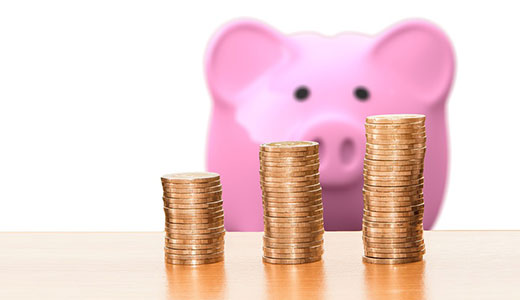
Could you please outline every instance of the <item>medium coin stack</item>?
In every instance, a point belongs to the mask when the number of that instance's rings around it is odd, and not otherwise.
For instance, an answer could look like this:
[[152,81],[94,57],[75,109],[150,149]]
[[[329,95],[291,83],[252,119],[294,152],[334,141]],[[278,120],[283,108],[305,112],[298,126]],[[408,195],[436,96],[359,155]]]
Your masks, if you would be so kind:
[[365,125],[366,133],[366,150],[364,164],[364,210],[363,223],[364,261],[369,263],[382,264],[399,264],[420,261],[425,253],[425,247],[423,237],[423,227],[424,201],[422,189],[424,180],[423,171],[426,146],[425,115],[402,114],[400,115],[380,115],[367,117]]
[[319,261],[323,253],[323,220],[322,191],[319,179],[319,144],[315,142],[277,142],[260,145],[260,173],[264,213],[263,262],[275,264],[298,264]]
[[165,175],[161,177],[163,189],[163,197],[165,217],[165,229],[166,233],[165,242],[165,259],[167,263],[176,264],[187,264],[192,265],[214,263],[224,260],[224,216],[222,206],[222,188],[219,174],[206,172],[198,173],[179,173]]

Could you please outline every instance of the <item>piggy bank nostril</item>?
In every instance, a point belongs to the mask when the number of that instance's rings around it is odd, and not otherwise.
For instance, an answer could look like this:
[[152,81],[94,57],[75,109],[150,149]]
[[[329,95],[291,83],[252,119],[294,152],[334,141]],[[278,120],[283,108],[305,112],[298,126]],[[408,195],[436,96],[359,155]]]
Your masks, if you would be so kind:
[[343,140],[340,146],[340,154],[339,152],[340,161],[344,164],[348,164],[353,160],[354,156],[354,152],[355,148],[354,143],[351,139],[347,139]]

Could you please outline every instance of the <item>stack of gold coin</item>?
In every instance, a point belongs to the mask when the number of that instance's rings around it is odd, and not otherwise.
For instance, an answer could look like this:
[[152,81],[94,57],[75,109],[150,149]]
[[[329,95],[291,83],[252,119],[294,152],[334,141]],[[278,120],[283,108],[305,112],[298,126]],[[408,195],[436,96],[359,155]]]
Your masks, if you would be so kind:
[[192,265],[214,263],[224,260],[224,216],[222,206],[222,188],[219,174],[206,172],[198,173],[179,173],[165,175],[161,177],[163,189],[163,197],[165,217],[165,229],[166,233],[165,242],[165,259],[167,263],[176,264],[188,264]]
[[425,115],[402,114],[400,115],[380,115],[367,117],[365,125],[366,133],[366,150],[364,164],[364,210],[363,223],[364,261],[377,264],[396,264],[414,262],[422,260],[425,250],[423,238],[423,225],[424,201],[422,189],[424,180],[423,175],[424,160],[426,149]]
[[323,253],[323,220],[322,191],[319,179],[319,145],[315,142],[276,142],[260,145],[260,173],[263,202],[264,219],[263,258],[264,262],[276,264],[298,264],[319,261]]

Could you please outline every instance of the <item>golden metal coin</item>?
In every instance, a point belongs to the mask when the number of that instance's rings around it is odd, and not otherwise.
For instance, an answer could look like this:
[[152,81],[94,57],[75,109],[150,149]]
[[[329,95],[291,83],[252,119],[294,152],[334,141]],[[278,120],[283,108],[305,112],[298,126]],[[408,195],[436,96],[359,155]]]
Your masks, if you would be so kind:
[[187,204],[182,203],[178,204],[174,202],[173,203],[169,202],[164,202],[164,206],[169,208],[172,209],[201,209],[218,207],[222,207],[223,201],[220,200],[216,201],[203,203]]
[[222,234],[212,238],[198,239],[170,238],[167,234],[165,238],[166,239],[166,243],[170,244],[181,245],[211,245],[219,242],[223,242],[224,240],[225,235],[223,232]]
[[265,236],[267,236],[273,238],[308,238],[315,237],[315,239],[321,239],[324,232],[324,231],[325,230],[322,229],[311,232],[299,233],[289,233],[269,232],[264,232]]
[[218,194],[216,195],[204,198],[179,198],[163,197],[163,202],[166,204],[204,204],[222,200],[222,194]]
[[288,214],[296,212],[298,213],[301,212],[305,212],[313,214],[317,213],[317,210],[321,210],[323,207],[321,203],[322,202],[319,203],[311,206],[293,207],[288,207],[284,208],[280,207],[271,207],[264,205],[264,211],[279,213],[286,213]]
[[387,155],[394,156],[405,155],[403,156],[409,155],[413,155],[420,154],[424,155],[426,152],[426,147],[409,149],[375,149],[368,147],[366,148],[366,152],[367,154],[380,155]]
[[401,187],[415,185],[424,183],[424,178],[420,178],[420,179],[413,180],[397,181],[389,181],[375,180],[371,180],[365,179],[364,182],[365,186],[369,186],[386,187]]
[[264,242],[264,247],[280,249],[297,249],[310,247],[314,247],[319,245],[323,245],[324,242],[323,239],[316,240],[309,242],[308,242],[286,243],[284,238],[281,242],[280,240],[269,238],[264,236],[263,238]]
[[400,212],[417,211],[419,210],[424,211],[424,203],[422,204],[415,205],[394,207],[384,206],[377,206],[373,204],[365,204],[363,209],[368,210],[374,212]]
[[415,235],[412,235],[404,237],[378,237],[366,236],[363,234],[362,238],[364,242],[378,243],[381,244],[387,243],[391,244],[402,243],[407,243],[412,242],[423,239],[422,234],[422,232]]
[[203,188],[215,186],[220,185],[220,178],[216,180],[200,183],[174,183],[162,181],[163,182],[161,182],[164,189],[166,187],[171,188],[186,188],[184,189],[191,188]]
[[288,182],[273,182],[265,181],[261,180],[260,183],[261,187],[276,188],[283,188],[304,187],[317,184],[319,184],[320,183],[319,178],[315,178],[313,179],[308,181]]
[[362,221],[363,226],[367,226],[373,228],[400,228],[414,226],[422,225],[422,221],[418,221],[400,222],[374,222],[363,220],[363,223]]
[[209,223],[213,223],[218,222],[224,219],[224,214],[205,218],[196,217],[188,218],[189,217],[175,218],[167,216],[166,222],[178,224],[176,223],[185,224],[194,224]]
[[364,170],[372,172],[404,172],[406,171],[414,173],[419,172],[423,172],[424,170],[424,165],[422,164],[404,165],[400,166],[384,165],[370,164],[364,163]]
[[410,258],[398,259],[388,259],[374,258],[363,256],[363,262],[367,263],[378,264],[388,264],[386,265],[393,264],[401,264],[422,261],[423,257],[422,256]]
[[423,221],[423,216],[421,215],[415,216],[395,217],[389,217],[391,218],[383,217],[375,217],[363,215],[363,220],[365,220],[369,222],[380,222],[384,223],[401,222]]
[[392,248],[376,248],[365,245],[366,249],[366,251],[371,252],[384,254],[411,253],[423,251],[423,254],[425,250],[425,246],[424,243],[415,247],[399,248],[398,247]]
[[364,212],[364,216],[378,217],[387,218],[396,217],[417,216],[422,216],[423,212],[424,212],[424,208],[417,208],[417,209],[413,211],[401,212],[377,212],[364,209],[363,212]]
[[291,177],[268,177],[270,176],[261,177],[261,180],[265,182],[271,182],[290,183],[300,182],[304,181],[307,182],[312,181],[318,179],[319,181],[319,173],[315,173],[315,174],[305,176]]
[[310,163],[311,161],[318,160],[319,158],[319,153],[315,153],[317,154],[310,154],[303,156],[271,156],[259,155],[260,162],[261,164],[266,162],[277,163],[288,164],[292,164],[293,162],[304,163]]
[[204,249],[175,249],[167,247],[165,247],[165,253],[170,254],[182,256],[184,255],[189,256],[203,255],[220,254],[224,251],[223,247],[218,248]]
[[301,234],[310,232],[321,229],[323,228],[323,224],[318,224],[320,225],[315,225],[311,227],[282,227],[268,226],[264,226],[264,232],[267,236],[271,236],[271,234]]
[[321,187],[318,188],[314,190],[302,192],[280,192],[262,191],[262,195],[266,196],[270,198],[295,198],[308,196],[317,195],[321,195],[322,191]]
[[203,193],[177,193],[163,192],[163,197],[171,198],[176,199],[209,199],[207,198],[213,199],[218,198],[222,196],[222,190],[218,190],[220,191],[215,191]]
[[424,229],[423,228],[422,223],[419,224],[410,226],[402,227],[371,227],[367,225],[363,224],[362,228],[364,232],[377,234],[380,233],[411,233],[419,231]]
[[323,233],[297,237],[281,237],[283,238],[267,236],[264,232],[264,243],[266,240],[273,244],[287,244],[294,245],[295,248],[296,246],[297,245],[304,245],[307,243],[311,243],[323,240]]
[[[264,245],[263,249],[265,254],[266,253],[281,254],[302,253],[307,253],[305,254],[314,253],[319,251],[323,251],[323,249],[322,244],[316,244],[318,245],[308,247],[294,248],[272,248]],[[269,256],[271,255],[267,255],[265,256]]]
[[297,259],[283,259],[269,258],[264,256],[263,259],[262,257],[264,263],[277,264],[300,264],[316,262],[321,260],[321,256],[309,258]]
[[287,209],[298,208],[310,210],[309,207],[311,207],[322,204],[322,200],[321,197],[314,200],[305,201],[289,202],[280,202],[264,201],[263,199],[263,206],[264,208],[273,209],[279,208],[280,209]]
[[172,209],[165,207],[164,206],[164,211],[167,216],[175,218],[181,218],[185,217],[190,218],[195,218],[199,217],[206,218],[221,215],[223,214],[223,210],[222,207],[207,208],[201,209]]
[[365,155],[365,159],[381,161],[407,161],[417,159],[424,159],[425,155],[423,154],[402,155],[395,155],[391,154],[385,155],[379,155],[366,153]]
[[218,238],[223,235],[225,231],[220,231],[222,232],[209,233],[205,234],[201,234],[195,235],[197,234],[182,234],[172,233],[166,232],[166,236],[170,239],[180,240],[181,239],[191,240],[204,239],[214,239]]
[[312,141],[283,141],[281,142],[275,142],[267,143],[260,145],[260,151],[272,151],[276,152],[295,151],[301,151],[301,149],[312,149],[317,151],[319,147],[319,143]]
[[311,212],[292,212],[290,213],[284,212],[268,211],[264,211],[264,216],[268,217],[287,218],[314,217],[314,216],[318,217],[323,216],[323,209],[322,209]]
[[225,243],[223,239],[213,243],[203,244],[185,244],[175,243],[169,242],[169,239],[165,238],[165,246],[171,249],[195,250],[212,249],[223,248]]
[[426,130],[426,126],[419,126],[408,128],[384,128],[374,127],[370,126],[372,127],[365,128],[366,132],[372,134],[383,134],[381,135],[389,134],[393,135],[394,134],[415,134],[422,133],[424,134]]
[[264,222],[275,223],[304,223],[319,220],[322,218],[322,210],[320,210],[317,214],[309,216],[301,217],[274,217],[264,216]]
[[395,231],[387,232],[379,232],[369,231],[365,229],[363,229],[363,235],[364,237],[377,238],[405,238],[411,236],[415,237],[419,235],[420,234],[422,235],[423,230],[421,229],[417,229],[416,231],[402,232],[393,232]]
[[204,183],[220,179],[220,175],[216,173],[210,172],[186,172],[184,173],[179,173],[167,174],[161,177],[161,182],[176,183]]
[[415,166],[415,169],[420,169],[424,167],[423,165],[424,161],[423,159],[419,159],[397,160],[373,160],[365,158],[364,161],[364,168],[368,168],[370,166],[376,166],[380,168],[385,167],[391,167],[395,169],[397,167],[411,166]]
[[306,166],[316,164],[320,162],[320,160],[318,159],[314,159],[312,160],[306,160],[302,161],[300,160],[284,161],[280,162],[272,161],[263,161],[261,162],[261,166],[272,167],[291,167]]
[[211,192],[219,191],[223,190],[221,185],[217,185],[212,187],[196,188],[185,188],[169,187],[165,187],[164,186],[163,191],[169,193],[175,193],[186,194],[184,193],[191,194],[195,194]]
[[386,114],[382,115],[377,115],[369,116],[365,119],[367,124],[394,124],[425,123],[425,115],[419,114]]
[[261,159],[268,158],[266,159],[273,158],[306,158],[306,157],[319,154],[319,152],[315,150],[301,150],[303,151],[282,152],[267,152],[261,151],[259,154],[259,158]]
[[402,145],[407,144],[405,145],[412,144],[418,144],[422,147],[424,147],[426,143],[426,137],[417,138],[403,139],[376,139],[369,137],[368,136],[366,142],[371,144],[388,145]]
[[396,253],[380,253],[372,251],[366,250],[365,248],[364,254],[365,256],[374,258],[395,259],[399,259],[417,257],[421,257],[425,254],[424,250],[416,252]]
[[220,227],[216,227],[205,229],[180,229],[173,227],[167,227],[165,228],[165,232],[175,234],[190,234],[201,235],[206,234],[219,233],[223,231],[224,230],[224,226],[218,226]]
[[261,177],[265,180],[266,177],[274,177],[283,178],[285,179],[289,177],[296,177],[313,175],[318,173],[318,170],[301,171],[289,172],[283,173],[285,172],[268,172],[260,170],[259,172]]
[[401,181],[414,180],[418,180],[423,178],[422,174],[414,175],[394,176],[386,176],[368,175],[364,174],[364,176],[363,176],[365,180],[380,181]]
[[424,241],[425,240],[421,239],[420,240],[408,242],[400,243],[377,243],[364,241],[364,246],[369,247],[377,249],[391,249],[389,250],[398,249],[415,248],[420,247],[424,247]]
[[426,147],[426,142],[421,143],[401,144],[383,144],[367,142],[364,147],[367,149],[389,150],[398,150],[417,149]]
[[224,256],[223,256],[210,259],[172,259],[165,257],[165,262],[170,264],[185,265],[193,265],[208,264],[220,262],[224,260]]
[[390,123],[385,124],[379,123],[381,124],[366,123],[364,124],[365,128],[365,130],[377,129],[386,130],[407,129],[425,128],[425,122],[423,121],[416,121],[418,122],[402,123],[401,124],[397,123],[394,124]]
[[388,200],[380,201],[376,201],[365,196],[364,202],[365,207],[369,207],[373,206],[377,207],[394,208],[400,208],[410,206],[420,205],[424,205],[424,199],[422,198],[417,199],[419,200],[409,201],[394,201]]
[[362,187],[365,191],[378,192],[391,192],[395,193],[400,192],[412,192],[410,191],[419,192],[417,191],[422,192],[423,184],[416,184],[418,185],[414,185],[399,187],[387,187],[367,186]]
[[208,254],[202,254],[192,255],[184,254],[178,255],[180,254],[174,254],[166,252],[165,251],[165,256],[169,258],[170,259],[211,259],[216,257],[220,257],[224,254],[222,250],[221,252],[219,252]]
[[282,193],[291,192],[289,193],[296,192],[301,192],[314,191],[321,188],[320,182],[316,184],[309,185],[297,187],[276,187],[262,186],[262,191],[271,192],[277,192]]
[[264,252],[264,257],[278,259],[305,259],[311,257],[315,257],[320,256],[320,258],[323,254],[323,249],[310,253],[276,253],[265,251]]
[[419,132],[415,132],[403,134],[377,134],[371,133],[367,131],[364,135],[368,138],[366,139],[377,140],[398,140],[415,139],[419,139],[426,138],[426,133],[425,131]]

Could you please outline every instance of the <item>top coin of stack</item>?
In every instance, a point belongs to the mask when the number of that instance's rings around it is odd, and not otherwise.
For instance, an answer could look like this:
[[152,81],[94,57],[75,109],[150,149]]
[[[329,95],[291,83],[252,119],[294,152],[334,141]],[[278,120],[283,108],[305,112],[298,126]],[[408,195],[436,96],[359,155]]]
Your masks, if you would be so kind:
[[364,262],[380,264],[395,264],[421,261],[425,252],[425,247],[423,239],[423,226],[424,200],[422,191],[424,179],[423,174],[424,160],[426,149],[425,115],[403,114],[401,115],[381,115],[367,117],[365,125],[366,131],[366,151],[364,163],[364,211],[363,222]]
[[166,222],[165,227],[166,234],[165,243],[165,259],[167,263],[176,264],[204,264],[222,261],[224,257],[224,216],[222,206],[222,188],[219,174],[206,172],[198,173],[182,173],[170,174],[162,176],[164,210]]
[[313,262],[320,260],[323,252],[323,220],[322,191],[319,180],[319,145],[315,142],[277,142],[260,145],[260,173],[264,214],[264,251],[263,262],[278,264],[297,264]]

